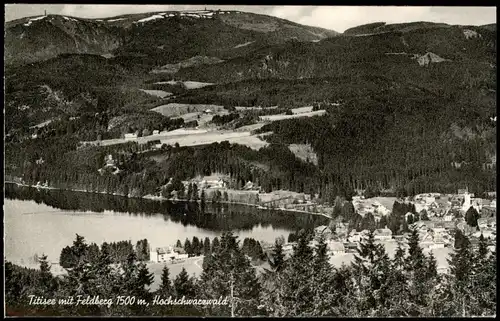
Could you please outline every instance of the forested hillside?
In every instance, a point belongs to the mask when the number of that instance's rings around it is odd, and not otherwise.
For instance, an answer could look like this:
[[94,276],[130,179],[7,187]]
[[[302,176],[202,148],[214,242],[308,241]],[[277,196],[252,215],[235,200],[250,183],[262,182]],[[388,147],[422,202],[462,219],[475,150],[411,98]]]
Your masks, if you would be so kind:
[[[27,182],[48,181],[57,185],[86,187],[134,195],[143,195],[157,191],[172,176],[184,179],[216,169],[232,175],[238,181],[256,180],[266,190],[282,188],[319,194],[327,200],[356,189],[397,190],[410,194],[432,191],[448,193],[467,186],[477,194],[496,189],[496,30],[491,26],[455,26],[426,23],[415,23],[391,25],[375,24],[359,27],[339,36],[332,32],[302,26],[280,19],[234,12],[213,14],[209,12],[185,13],[127,15],[95,23],[126,30],[124,41],[109,57],[70,53],[28,65],[6,66],[6,169],[9,174],[24,177]],[[257,132],[270,134],[266,139],[274,144],[259,151],[249,151],[240,146],[203,147],[205,155],[197,154],[198,148],[166,148],[158,152],[164,160],[158,163],[139,153],[152,147],[146,145],[118,152],[121,173],[101,175],[96,171],[102,167],[108,147],[94,147],[77,151],[78,142],[118,138],[127,133],[150,134],[154,130],[168,130],[199,125],[193,121],[163,117],[150,109],[170,103],[220,105],[233,112],[235,106],[264,107],[278,106],[276,113],[293,108],[308,106],[328,111],[324,116],[276,121],[266,124]],[[232,129],[255,123],[259,115],[233,115],[208,120],[211,125]],[[288,150],[288,144],[309,143],[318,157],[318,166],[297,160]],[[8,28],[44,31],[52,22],[44,18],[23,26],[29,19],[14,23]],[[148,94],[140,89],[165,90],[173,94],[162,98]],[[203,88],[189,88],[175,81],[203,81]],[[41,157],[45,163],[36,164]]]

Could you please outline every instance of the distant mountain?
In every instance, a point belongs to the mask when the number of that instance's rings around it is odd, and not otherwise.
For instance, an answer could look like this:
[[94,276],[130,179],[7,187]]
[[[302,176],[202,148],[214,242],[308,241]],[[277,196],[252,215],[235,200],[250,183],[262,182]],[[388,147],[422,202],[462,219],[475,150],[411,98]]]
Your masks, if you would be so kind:
[[119,28],[93,20],[54,15],[26,18],[8,22],[7,21],[5,35],[5,60],[7,64],[17,64],[30,63],[55,57],[60,54],[69,53],[102,54],[111,52],[119,47],[123,41],[123,36]]
[[[490,70],[492,65],[496,64],[496,31],[492,32],[489,28],[462,26],[440,26],[424,23],[400,25],[390,31],[378,32],[363,36],[341,36],[325,39],[315,43],[309,43],[289,41],[283,44],[269,46],[252,52],[247,55],[216,64],[183,68],[176,73],[177,78],[210,82],[231,82],[249,79],[276,78],[295,79],[337,76],[341,74],[349,75],[356,72],[369,73],[384,73],[384,70],[396,68],[400,72],[405,73],[405,65],[426,65],[434,63],[449,63],[457,66],[463,63],[478,65],[476,68]],[[363,33],[386,25],[371,24]],[[427,59],[430,55],[436,59]],[[369,68],[380,68],[375,71]]]
[[203,11],[162,12],[125,15],[104,19],[87,19],[56,15],[23,18],[6,23],[5,44],[5,60],[7,64],[23,64],[49,59],[63,53],[81,53],[128,57],[130,59],[138,58],[153,66],[178,62],[198,55],[225,58],[239,56],[257,48],[269,45],[282,43],[290,39],[301,41],[316,41],[339,34],[335,31],[302,25],[275,17],[236,11]]
[[497,29],[496,24],[496,23],[492,24],[489,24],[480,26],[483,28],[488,29],[491,31],[496,32]]
[[377,22],[354,27],[346,30],[342,34],[352,36],[360,36],[376,34],[380,33],[393,32],[408,32],[419,29],[423,29],[444,28],[450,27],[450,25],[443,23],[421,22],[404,23],[396,24],[388,24],[385,22]]
[[[78,19],[56,16],[10,22],[8,28],[12,37],[14,29],[41,33],[36,37],[43,42],[54,41],[50,34],[65,34],[77,26],[85,31],[73,38],[64,37],[60,45],[48,47],[30,56],[23,46],[15,50],[10,47],[11,59],[37,59],[44,55],[49,56],[64,51],[62,43],[85,50],[92,50],[95,55],[65,54],[32,64],[8,67],[6,71],[6,84],[7,106],[13,106],[10,110],[29,114],[33,122],[41,122],[51,115],[48,110],[68,110],[66,106],[45,107],[47,100],[37,104],[33,97],[45,97],[47,91],[39,89],[46,86],[65,95],[70,100],[82,94],[97,97],[105,91],[107,96],[121,97],[125,91],[135,91],[155,82],[172,80],[197,81],[230,85],[194,91],[178,98],[203,103],[212,103],[214,99],[219,103],[265,101],[275,104],[308,104],[316,99],[309,89],[301,89],[296,96],[272,91],[283,86],[278,83],[256,91],[255,86],[249,93],[246,85],[238,85],[243,81],[320,79],[324,78],[349,79],[339,87],[341,95],[355,95],[356,88],[373,86],[362,77],[386,77],[401,86],[428,88],[430,92],[451,91],[457,97],[479,94],[452,88],[470,81],[487,91],[496,90],[490,78],[494,77],[496,62],[496,32],[487,27],[443,26],[430,23],[399,24],[390,31],[363,36],[340,35],[313,42],[309,40],[328,36],[327,32],[266,16],[234,12],[219,14],[213,13],[216,18],[195,18],[194,14],[178,13],[130,15],[98,20]],[[298,41],[285,35],[290,29],[307,41]],[[385,23],[366,25],[364,31],[384,28]],[[106,58],[98,56],[106,51],[111,54]],[[236,19],[241,23],[239,28],[234,27]],[[162,36],[167,31],[177,36]],[[99,39],[105,39],[102,46],[98,46]],[[321,36],[311,34],[312,29]]]

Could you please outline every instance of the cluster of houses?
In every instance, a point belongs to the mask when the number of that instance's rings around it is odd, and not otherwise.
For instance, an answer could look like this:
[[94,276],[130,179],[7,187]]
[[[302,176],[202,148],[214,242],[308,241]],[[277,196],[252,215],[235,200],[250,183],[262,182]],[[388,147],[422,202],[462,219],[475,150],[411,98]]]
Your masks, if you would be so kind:
[[387,199],[390,203],[394,201],[389,198],[378,198],[366,199],[361,196],[354,196],[352,202],[355,209],[357,213],[364,217],[368,213],[372,213],[376,219],[390,214],[391,210],[389,203],[384,205],[380,202],[384,199]]
[[[482,218],[478,220],[478,228],[471,228],[464,222],[436,220],[417,221],[410,226],[410,229],[416,229],[418,233],[420,245],[423,249],[435,249],[449,247],[453,247],[454,243],[454,233],[457,228],[461,230],[470,238],[473,245],[477,243],[477,241],[481,234],[488,240],[492,241],[496,241],[496,217]],[[323,235],[332,249],[331,254],[342,254],[356,251],[357,244],[363,240],[368,235],[369,231],[365,230],[359,232],[355,230],[348,231],[347,224],[337,222],[332,225],[333,230],[326,226],[320,226],[315,229],[315,236]],[[386,228],[382,228],[374,230],[374,240],[377,242],[399,242],[405,245],[410,234],[394,235],[390,229]]]
[[[140,132],[138,130],[132,133],[125,133],[124,135],[124,139],[127,140],[136,140],[139,136]],[[151,135],[151,132],[150,132],[145,129],[142,133],[142,136],[147,136]],[[157,130],[153,130],[152,133],[152,135],[159,135],[161,131]]]
[[434,249],[448,247],[453,246],[454,242],[453,230],[456,228],[455,223],[450,221],[419,221],[412,224],[411,228],[417,230],[419,235],[420,246],[424,249]]
[[469,193],[468,189],[459,189],[456,194],[447,195],[436,193],[429,193],[416,195],[411,202],[415,205],[415,209],[418,214],[425,210],[429,218],[438,218],[447,221],[452,221],[455,216],[453,213],[458,212],[463,214],[472,207],[473,208],[484,217],[496,216],[496,199],[491,200],[482,198],[475,198],[473,193]]
[[[312,247],[316,246],[318,242],[317,239],[321,234],[325,239],[327,250],[327,254],[331,256],[337,256],[357,252],[359,242],[368,235],[369,231],[365,230],[360,232],[353,230],[347,234],[343,231],[339,232],[336,228],[334,233],[328,226],[320,226],[315,228],[314,232],[315,234],[313,240],[308,244]],[[387,229],[378,229],[374,231],[374,238],[376,242],[394,242],[391,230]],[[293,246],[297,244],[294,242],[290,242],[283,245],[283,252],[287,258],[293,254]],[[271,243],[268,249],[272,248]]]

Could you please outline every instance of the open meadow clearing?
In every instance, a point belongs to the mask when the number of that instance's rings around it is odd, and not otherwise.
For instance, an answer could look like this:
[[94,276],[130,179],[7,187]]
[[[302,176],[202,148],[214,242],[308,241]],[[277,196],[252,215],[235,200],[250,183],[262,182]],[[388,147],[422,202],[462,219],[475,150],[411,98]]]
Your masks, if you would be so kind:
[[295,114],[308,113],[313,111],[313,107],[311,106],[307,106],[305,107],[301,107],[292,109],[292,113]]
[[179,117],[185,114],[196,112],[204,112],[208,110],[214,113],[220,112],[225,110],[223,106],[218,105],[202,104],[189,104],[173,103],[169,103],[169,104],[158,106],[150,110],[160,113],[165,116],[170,117]]
[[141,91],[146,93],[150,95],[162,98],[173,95],[172,94],[172,93],[161,90],[152,90],[140,89]]
[[156,136],[161,142],[163,144],[173,145],[177,143],[181,146],[191,146],[211,144],[215,142],[219,143],[226,140],[230,143],[245,145],[253,149],[259,149],[259,148],[267,145],[267,143],[261,140],[256,136],[252,136],[250,132],[217,131],[209,131],[204,133],[203,133],[169,136],[160,137]]
[[[188,113],[174,118],[181,118],[183,119],[185,123],[197,120],[199,127],[203,127],[209,123],[210,123],[214,115],[215,114],[207,114],[203,112],[191,112],[193,113]],[[218,112],[216,112],[216,115],[226,115],[230,113],[226,110],[222,110]]]
[[235,109],[236,111],[240,111],[257,110],[262,110],[277,109],[278,107],[279,106],[265,107],[252,107],[236,106]]
[[225,131],[216,130],[210,131],[202,129],[194,129],[190,130],[182,129],[178,129],[170,132],[162,132],[156,135],[152,135],[133,139],[127,139],[123,138],[98,141],[91,142],[94,144],[100,144],[100,146],[107,146],[129,142],[133,141],[142,144],[152,141],[160,140],[161,144],[174,145],[177,143],[181,146],[193,146],[210,144],[216,142],[229,141],[229,143],[241,144],[257,150],[260,148],[268,145],[268,143],[260,139],[257,135],[253,135],[248,131],[243,132]]
[[304,117],[310,117],[323,115],[327,112],[324,110],[317,110],[319,111],[310,112],[306,112],[290,115],[280,114],[282,115],[270,115],[262,116],[258,117],[262,120],[269,121],[275,121],[289,119]]
[[209,83],[193,81],[179,81],[172,80],[168,81],[164,81],[156,82],[153,84],[162,85],[162,84],[175,85],[180,84],[184,86],[187,90],[194,89],[202,88],[204,87],[214,85],[213,83]]
[[303,144],[291,144],[290,143],[289,148],[295,155],[297,157],[307,162],[309,161],[316,165],[318,164],[317,156],[313,149],[312,149],[311,145]]
[[268,123],[264,122],[260,122],[256,124],[246,125],[235,129],[235,131],[250,131],[250,132],[261,128]]

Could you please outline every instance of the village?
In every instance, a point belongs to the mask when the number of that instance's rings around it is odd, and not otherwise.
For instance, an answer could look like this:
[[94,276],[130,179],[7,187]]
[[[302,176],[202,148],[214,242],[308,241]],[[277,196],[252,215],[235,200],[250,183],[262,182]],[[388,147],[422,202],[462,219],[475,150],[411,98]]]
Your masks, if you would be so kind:
[[[494,249],[496,245],[496,193],[489,193],[488,196],[493,199],[478,198],[466,189],[460,189],[454,194],[427,193],[404,198],[382,197],[365,198],[361,196],[354,196],[352,201],[355,211],[363,217],[369,213],[373,215],[377,224],[391,214],[394,202],[413,205],[420,219],[414,222],[415,213],[408,212],[404,217],[408,223],[408,230],[417,229],[420,243],[425,253],[433,252],[437,259],[439,273],[448,273],[448,265],[446,258],[453,248],[455,241],[454,237],[456,229],[462,231],[470,240],[473,247],[477,247],[481,234],[487,241],[490,249]],[[255,206],[260,209],[273,209],[322,215],[331,219],[329,226],[317,226],[314,231],[315,239],[309,244],[313,246],[317,243],[316,239],[321,235],[325,238],[332,265],[339,266],[343,263],[347,264],[352,260],[360,242],[367,237],[369,230],[349,229],[349,223],[343,222],[341,218],[333,218],[333,206],[318,203],[318,195],[312,195],[287,191],[274,191],[266,194],[257,184],[249,181],[243,186],[235,186],[228,176],[211,175],[182,182],[186,188],[191,184],[197,184],[200,194],[203,190],[208,202],[216,195],[224,195],[224,201],[231,203],[238,203]],[[396,235],[386,226],[374,230],[374,239],[377,244],[382,244],[389,256],[393,256],[398,246],[408,247],[409,231]],[[188,258],[181,248],[170,247],[166,248],[157,248],[151,256],[153,262],[174,262]],[[467,221],[466,214],[472,208],[479,215],[474,220],[478,223],[473,226]],[[284,242],[283,246],[284,254],[291,256],[295,242]],[[271,253],[274,244],[262,242],[262,247],[265,253]],[[172,191],[172,199],[177,199],[176,191]]]

